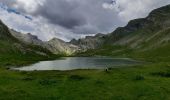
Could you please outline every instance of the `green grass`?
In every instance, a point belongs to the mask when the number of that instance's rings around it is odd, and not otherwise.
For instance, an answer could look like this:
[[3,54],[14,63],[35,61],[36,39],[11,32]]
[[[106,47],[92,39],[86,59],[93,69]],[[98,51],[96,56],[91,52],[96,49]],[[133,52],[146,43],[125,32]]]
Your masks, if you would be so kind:
[[146,61],[159,62],[163,62],[161,61],[165,62],[169,62],[170,60],[170,51],[169,53],[170,49],[170,45],[169,44],[163,45],[157,48],[149,49],[151,50],[141,51],[136,51],[130,54],[132,56],[130,57],[144,59]]
[[3,66],[7,67],[10,66],[19,66],[26,65],[38,62],[38,61],[51,60],[58,59],[59,57],[60,56],[56,56],[54,55],[49,57],[45,56],[41,56],[34,53],[21,54],[19,53],[11,54],[13,53],[9,54],[11,53],[7,54],[3,54],[5,55],[0,54],[0,65]]
[[85,52],[83,52],[75,54],[75,56],[105,56],[120,57],[127,57],[133,50],[125,46],[121,46],[117,45],[113,46],[109,45],[105,45],[107,46],[104,46],[100,48],[93,50],[88,50]]
[[11,71],[0,68],[0,99],[3,100],[61,100],[117,100],[170,100],[170,77],[168,76],[170,73],[170,66],[167,65],[170,63],[158,63],[156,64],[147,65],[141,66],[136,66],[128,68],[112,69],[107,72],[103,70],[79,70],[62,72],[58,71],[54,71],[26,72]]
[[[88,51],[76,54],[76,56],[103,56],[120,57],[127,57],[141,60],[153,62],[166,62],[170,61],[170,43],[168,42],[160,45],[156,45],[158,46],[156,47],[149,48],[149,47],[145,45],[143,48],[135,49],[133,47],[133,49],[127,46],[119,46],[115,45],[111,46],[110,44],[110,46],[106,46],[93,50],[88,50]],[[150,46],[152,45],[151,43]],[[147,44],[148,46],[148,43]]]
[[[55,55],[50,52],[47,50],[41,47],[33,45],[29,45],[23,44],[23,43],[19,41],[14,39],[4,40],[0,38],[0,65],[3,66],[20,66],[34,63],[39,61],[46,60],[50,60],[57,59],[61,56],[59,55]],[[46,54],[47,55],[42,55],[35,53],[37,52],[42,52]]]

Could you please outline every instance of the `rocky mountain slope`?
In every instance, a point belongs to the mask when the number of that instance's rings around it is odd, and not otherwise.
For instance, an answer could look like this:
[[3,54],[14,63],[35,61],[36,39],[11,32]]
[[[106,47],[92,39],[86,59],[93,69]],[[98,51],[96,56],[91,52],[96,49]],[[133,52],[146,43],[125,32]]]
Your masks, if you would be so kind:
[[109,39],[107,42],[109,43],[113,43],[115,45],[126,45],[131,47],[132,48],[140,48],[138,49],[146,48],[144,49],[149,48],[147,49],[154,47],[160,46],[166,43],[170,40],[170,36],[169,36],[168,32],[170,28],[170,5],[166,5],[168,6],[162,7],[151,12],[148,17],[139,19],[136,19],[129,22],[127,26],[120,28],[119,28],[109,35],[110,38]]
[[69,55],[74,54],[76,52],[80,51],[81,49],[77,46],[73,44],[69,43],[66,42],[62,40],[57,38],[54,38],[49,41],[44,43],[48,44],[44,47],[56,54],[60,54]]
[[100,48],[93,50],[89,50],[83,53],[78,54],[81,55],[79,56],[86,55],[84,56],[91,55],[89,56],[95,55],[99,55],[120,56],[129,56],[134,55],[138,57],[142,57],[146,58],[147,57],[151,59],[159,58],[162,59],[169,57],[170,53],[169,54],[170,46],[170,5],[168,5],[154,10],[145,18],[136,19],[131,21],[124,27],[120,27],[118,28],[113,32],[104,36],[105,38],[104,43]]
[[50,51],[55,54],[59,54],[70,55],[74,53],[79,51],[80,49],[79,47],[73,44],[69,43],[66,42],[60,39],[54,38],[49,41],[43,41],[39,39],[38,38],[38,37],[29,33],[28,34],[24,34],[11,29],[10,31],[13,36],[26,44],[33,45],[41,46],[42,47],[49,50]]
[[23,65],[26,61],[28,64],[29,60],[30,62],[35,61],[43,60],[51,58],[53,56],[54,56],[49,50],[45,49],[40,46],[35,45],[25,44],[25,43],[20,41],[14,37],[12,35],[9,30],[7,26],[5,25],[0,21],[0,64],[3,65],[9,65],[7,64],[17,65],[17,62],[23,63]]
[[37,45],[47,49],[54,53],[55,54],[60,54],[71,55],[78,52],[82,52],[87,50],[90,49],[95,49],[99,47],[101,47],[105,40],[105,35],[101,34],[98,34],[94,36],[87,36],[84,38],[76,40],[74,39],[69,42],[66,42],[60,39],[56,38],[54,38],[48,41],[43,41],[39,39],[38,38],[37,36],[30,34],[31,33],[25,34],[21,33],[14,30],[10,30],[11,34],[18,39],[23,42],[27,44],[33,45]]
[[122,46],[127,47],[131,49],[146,50],[157,48],[164,45],[168,44],[170,41],[170,5],[168,5],[154,10],[145,18],[136,19],[132,20],[124,27],[120,27],[116,29],[116,30],[109,34],[98,36],[91,37],[87,37],[84,39],[80,39],[76,41],[74,40],[71,41],[72,44],[78,45],[83,48],[83,47],[87,48],[84,50],[95,49],[95,48],[100,49],[98,48],[104,49],[103,47],[107,46],[106,45],[111,47],[114,46]]
[[89,49],[94,49],[98,48],[102,46],[105,40],[105,35],[100,33],[94,36],[87,36],[84,38],[76,40],[74,39],[70,41],[70,43],[75,45],[79,47],[81,51],[85,51]]
[[38,38],[37,36],[30,34],[32,33],[25,34],[18,32],[12,29],[9,30],[12,35],[18,39],[26,44],[37,45],[41,45],[39,46],[43,45],[43,41],[39,39]]

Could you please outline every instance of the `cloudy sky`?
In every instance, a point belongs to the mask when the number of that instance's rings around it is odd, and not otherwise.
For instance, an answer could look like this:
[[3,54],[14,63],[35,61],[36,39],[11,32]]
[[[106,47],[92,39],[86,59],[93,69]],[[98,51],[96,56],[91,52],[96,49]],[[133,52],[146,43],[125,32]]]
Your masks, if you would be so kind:
[[149,13],[152,10],[159,7],[170,4],[170,0],[0,0],[0,19],[11,28],[21,32],[28,33],[28,32],[38,36],[41,39],[45,41],[55,37],[69,41],[68,40],[75,38],[79,38],[83,37],[87,35],[93,35],[97,33],[108,33],[113,31],[117,27],[126,25],[128,21],[135,18],[146,17]]

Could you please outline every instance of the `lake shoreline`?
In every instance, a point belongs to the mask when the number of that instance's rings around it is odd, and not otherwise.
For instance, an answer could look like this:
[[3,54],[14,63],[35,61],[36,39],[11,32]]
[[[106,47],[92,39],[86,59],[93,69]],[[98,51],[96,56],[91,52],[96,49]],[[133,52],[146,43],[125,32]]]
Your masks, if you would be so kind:
[[33,71],[50,70],[56,70],[60,71],[75,70],[89,70],[93,69],[102,70],[109,68],[112,68],[127,67],[142,64],[144,64],[145,63],[141,61],[137,61],[130,58],[122,58],[104,57],[63,57],[60,59],[49,61],[41,61],[37,63],[28,65],[29,66],[17,67],[11,67],[8,69],[12,70],[29,71]]

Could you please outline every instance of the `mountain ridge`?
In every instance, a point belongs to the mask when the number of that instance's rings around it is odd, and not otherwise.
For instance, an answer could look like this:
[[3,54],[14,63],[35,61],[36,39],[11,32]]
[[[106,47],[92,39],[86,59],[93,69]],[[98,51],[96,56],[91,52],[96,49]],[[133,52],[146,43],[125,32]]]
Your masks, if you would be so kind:
[[40,46],[35,45],[27,44],[14,37],[11,33],[9,28],[1,21],[0,22],[0,65],[5,65],[3,66],[11,65],[16,66],[14,65],[20,64],[18,65],[32,63],[37,61],[51,59],[55,59],[55,56],[57,59],[57,55],[52,54],[50,51]]
[[[153,49],[152,44],[149,46],[145,45],[148,44],[152,43],[161,42],[155,40],[154,37],[158,35],[162,35],[161,33],[167,30],[169,31],[170,23],[170,5],[168,5],[154,10],[145,18],[134,19],[134,20],[129,21],[127,25],[123,27],[119,27],[114,31],[108,34],[97,34],[94,36],[87,36],[84,38],[76,40],[77,39],[73,39],[69,42],[66,42],[62,40],[55,38],[49,41],[45,42],[39,41],[43,42],[39,44],[52,52],[56,54],[60,53],[64,53],[68,55],[70,55],[91,50],[104,49],[105,45],[112,47],[113,46],[118,46],[116,45],[127,47],[131,49],[138,49],[139,51],[142,50]],[[162,44],[164,42],[163,40],[169,41],[169,37],[167,34],[167,37],[163,37],[159,40],[162,40]],[[155,48],[161,46],[161,43],[157,43],[158,44],[154,46]],[[38,38],[35,38],[35,40],[37,39],[38,41]],[[18,38],[17,35],[16,38]],[[45,47],[44,45],[45,43]]]
[[[159,59],[166,59],[170,49],[169,47],[170,43],[170,5],[168,5],[154,10],[145,18],[141,18],[132,20],[124,27],[120,27],[111,33],[110,33],[104,36],[106,40],[102,46],[96,49],[92,50],[93,49],[85,51],[87,52],[80,53],[77,55],[82,56],[93,56],[97,55],[112,56],[119,56],[139,58]],[[159,52],[162,51],[164,52]]]

